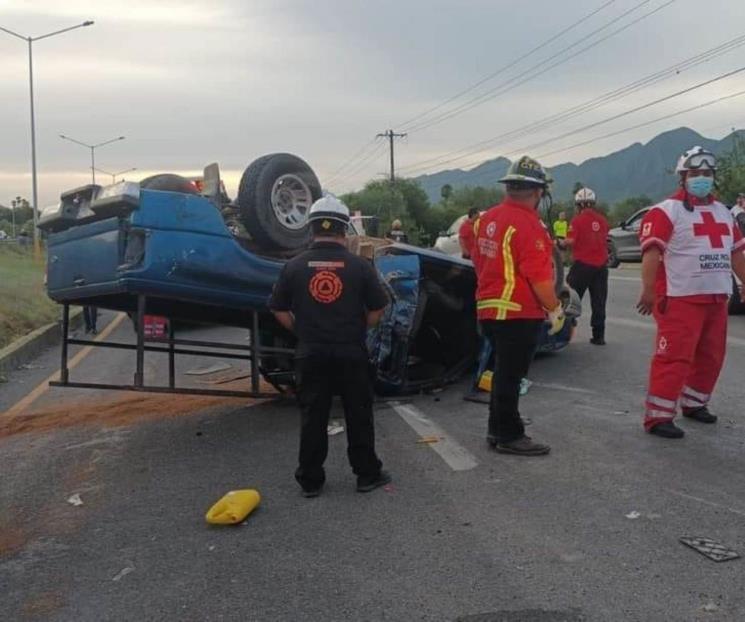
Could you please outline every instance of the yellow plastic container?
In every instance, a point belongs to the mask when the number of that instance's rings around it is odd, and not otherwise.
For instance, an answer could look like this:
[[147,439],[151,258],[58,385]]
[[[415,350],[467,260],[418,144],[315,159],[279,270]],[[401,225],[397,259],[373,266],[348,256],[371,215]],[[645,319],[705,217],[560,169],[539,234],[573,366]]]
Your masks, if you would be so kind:
[[478,387],[481,390],[487,392],[491,392],[493,373],[494,372],[486,370],[481,376],[479,380]]
[[261,500],[259,492],[254,489],[233,490],[226,494],[210,508],[205,517],[208,523],[221,525],[232,524],[237,524],[243,522],[247,517],[259,504]]

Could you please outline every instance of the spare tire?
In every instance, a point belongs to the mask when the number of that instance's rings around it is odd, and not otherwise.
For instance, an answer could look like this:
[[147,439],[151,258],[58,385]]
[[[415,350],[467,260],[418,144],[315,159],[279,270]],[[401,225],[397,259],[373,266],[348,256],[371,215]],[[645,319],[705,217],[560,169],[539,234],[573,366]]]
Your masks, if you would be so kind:
[[286,153],[279,153],[264,156],[254,161],[245,171],[240,182],[237,200],[241,220],[255,242],[262,246],[273,249],[296,250],[307,245],[311,236],[307,221],[311,204],[322,196],[321,184],[310,166],[299,157]]
[[157,174],[143,179],[140,183],[140,188],[154,190],[176,192],[188,194],[199,194],[196,186],[188,179],[179,175],[178,174]]

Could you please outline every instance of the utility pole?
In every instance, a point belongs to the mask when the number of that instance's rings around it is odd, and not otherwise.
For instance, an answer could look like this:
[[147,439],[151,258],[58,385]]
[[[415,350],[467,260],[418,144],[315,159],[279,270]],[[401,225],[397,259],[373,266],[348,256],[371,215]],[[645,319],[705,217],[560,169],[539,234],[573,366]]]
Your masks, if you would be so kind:
[[408,135],[405,133],[396,133],[390,129],[384,133],[377,134],[377,137],[385,137],[389,139],[390,151],[390,179],[391,183],[395,183],[395,173],[394,150],[394,142],[395,138],[402,138]]

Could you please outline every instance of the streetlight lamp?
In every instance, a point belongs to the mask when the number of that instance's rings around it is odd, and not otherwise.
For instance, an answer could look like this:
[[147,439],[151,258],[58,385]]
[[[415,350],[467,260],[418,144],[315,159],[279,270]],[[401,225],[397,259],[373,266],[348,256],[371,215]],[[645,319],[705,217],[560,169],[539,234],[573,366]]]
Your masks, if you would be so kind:
[[38,192],[36,158],[35,123],[34,100],[33,69],[33,43],[37,41],[68,32],[79,28],[94,25],[93,21],[88,20],[80,24],[42,35],[36,37],[24,36],[6,28],[0,26],[0,30],[10,35],[27,42],[28,46],[29,66],[30,115],[31,137],[32,181],[32,197],[33,203],[32,207],[34,228],[33,229],[33,237],[35,250],[39,252],[39,243],[37,227],[38,223]]
[[112,183],[116,183],[116,177],[123,175],[130,172],[136,171],[138,169],[135,167],[117,172],[111,172],[98,168],[94,169],[97,171],[104,174],[112,176]]
[[125,139],[125,136],[120,136],[97,144],[91,145],[67,136],[60,134],[60,138],[67,140],[87,148],[90,149],[91,155],[91,161],[92,183],[95,184],[95,149],[105,145]]

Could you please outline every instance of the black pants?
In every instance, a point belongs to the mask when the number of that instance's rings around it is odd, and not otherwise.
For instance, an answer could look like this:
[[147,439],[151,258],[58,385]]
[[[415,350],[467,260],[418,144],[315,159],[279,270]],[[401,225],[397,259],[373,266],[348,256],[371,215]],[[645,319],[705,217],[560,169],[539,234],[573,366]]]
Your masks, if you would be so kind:
[[85,327],[86,332],[95,331],[97,326],[97,318],[98,314],[97,307],[93,306],[84,306],[83,311]]
[[348,446],[347,454],[354,473],[363,481],[378,477],[382,464],[375,452],[372,382],[366,352],[355,356],[341,355],[330,347],[327,352],[309,353],[296,359],[297,391],[301,414],[301,428],[299,462],[295,475],[296,479],[304,489],[315,489],[325,482],[324,464],[328,449],[328,436],[327,429],[333,394],[341,395],[345,417]]
[[516,319],[499,321],[488,320],[481,322],[484,333],[491,342],[495,353],[495,360],[489,411],[488,434],[500,442],[509,442],[524,436],[524,428],[518,408],[521,379],[527,375],[537,344],[542,320]]
[[567,278],[567,282],[577,293],[582,300],[585,290],[589,289],[592,313],[591,320],[591,325],[594,338],[604,338],[605,332],[606,306],[608,287],[608,270],[606,266],[597,267],[579,262],[575,262],[570,269]]

